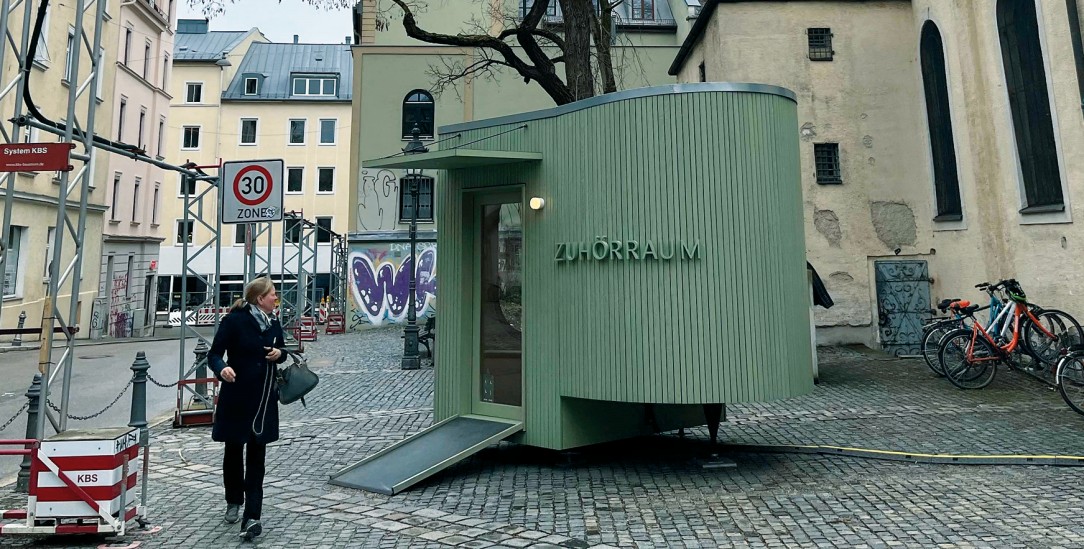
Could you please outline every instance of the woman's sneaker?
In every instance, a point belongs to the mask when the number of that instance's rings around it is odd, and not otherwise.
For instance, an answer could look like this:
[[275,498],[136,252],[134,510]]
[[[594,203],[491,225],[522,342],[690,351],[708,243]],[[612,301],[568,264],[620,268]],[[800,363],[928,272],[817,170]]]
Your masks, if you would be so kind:
[[242,523],[240,537],[244,540],[251,540],[258,536],[262,533],[262,526],[259,520],[253,519],[245,519]]
[[225,522],[231,524],[237,523],[239,519],[239,513],[240,505],[232,504],[228,504],[227,507],[224,518]]

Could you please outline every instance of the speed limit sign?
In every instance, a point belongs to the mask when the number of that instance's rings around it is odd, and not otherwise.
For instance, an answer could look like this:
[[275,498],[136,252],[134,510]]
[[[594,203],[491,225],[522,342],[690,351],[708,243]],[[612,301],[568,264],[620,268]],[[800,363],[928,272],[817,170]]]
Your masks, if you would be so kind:
[[283,160],[259,160],[257,161],[233,161],[223,163],[220,175],[220,196],[222,196],[222,223],[250,223],[282,220],[282,210],[284,185],[283,181],[284,165]]

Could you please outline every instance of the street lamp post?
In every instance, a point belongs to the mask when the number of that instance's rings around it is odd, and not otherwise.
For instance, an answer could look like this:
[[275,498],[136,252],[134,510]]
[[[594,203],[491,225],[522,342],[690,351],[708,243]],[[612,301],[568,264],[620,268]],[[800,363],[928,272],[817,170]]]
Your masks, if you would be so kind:
[[[409,171],[404,180],[409,186],[412,207],[409,233],[410,247],[409,291],[407,307],[407,321],[404,330],[404,353],[401,363],[401,369],[406,370],[420,369],[420,359],[418,350],[419,344],[418,340],[419,330],[416,319],[416,234],[419,204],[419,181],[421,177],[419,171]],[[406,155],[429,152],[419,138],[420,132],[419,126],[415,124],[412,130],[412,139],[403,150]]]

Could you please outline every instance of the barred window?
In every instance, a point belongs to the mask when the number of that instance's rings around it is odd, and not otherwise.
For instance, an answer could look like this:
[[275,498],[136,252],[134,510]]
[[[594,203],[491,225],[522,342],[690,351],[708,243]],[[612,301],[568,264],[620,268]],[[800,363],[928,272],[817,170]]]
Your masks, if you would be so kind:
[[834,52],[832,42],[833,35],[830,28],[808,28],[807,30],[809,53],[809,59],[815,61],[832,61]]
[[[418,209],[417,218],[419,222],[433,222],[433,192],[434,178],[423,176],[407,176],[417,178],[418,188]],[[407,178],[401,178],[399,188],[399,223],[409,223],[413,215],[414,205],[410,191],[410,185]]]
[[819,184],[842,184],[838,143],[819,143],[814,145],[814,151],[816,175],[816,182]]

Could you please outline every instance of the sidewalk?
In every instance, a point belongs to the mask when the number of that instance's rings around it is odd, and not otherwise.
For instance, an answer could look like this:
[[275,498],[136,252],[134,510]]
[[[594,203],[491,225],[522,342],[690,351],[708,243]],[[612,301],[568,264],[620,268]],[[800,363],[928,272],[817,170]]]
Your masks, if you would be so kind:
[[[401,331],[395,327],[327,337],[307,346],[311,366],[322,378],[306,409],[294,404],[282,410],[282,440],[269,448],[262,547],[645,547],[907,547],[940,545],[958,547],[1084,547],[1084,531],[1079,522],[1084,503],[1079,487],[1080,469],[1073,467],[928,465],[834,456],[730,452],[737,468],[703,470],[696,459],[707,454],[706,431],[697,429],[684,441],[670,434],[583,449],[570,461],[555,453],[501,443],[393,498],[327,485],[329,474],[431,424],[433,370],[400,371]],[[1074,413],[1051,391],[1030,378],[1003,369],[986,390],[963,392],[934,377],[921,360],[895,360],[878,353],[835,347],[821,351],[821,381],[812,395],[779,403],[730,407],[720,435],[727,443],[822,444],[913,452],[968,454],[973,453],[1084,454],[1084,417]],[[139,541],[142,547],[236,547],[236,525],[222,524],[221,445],[210,442],[208,428],[173,430],[163,424],[153,432],[151,521],[163,528],[155,534],[125,536],[123,543]],[[103,541],[53,538],[33,547],[96,547]],[[26,502],[0,488],[0,507],[11,508]],[[0,546],[30,546],[30,540],[0,537]]]

